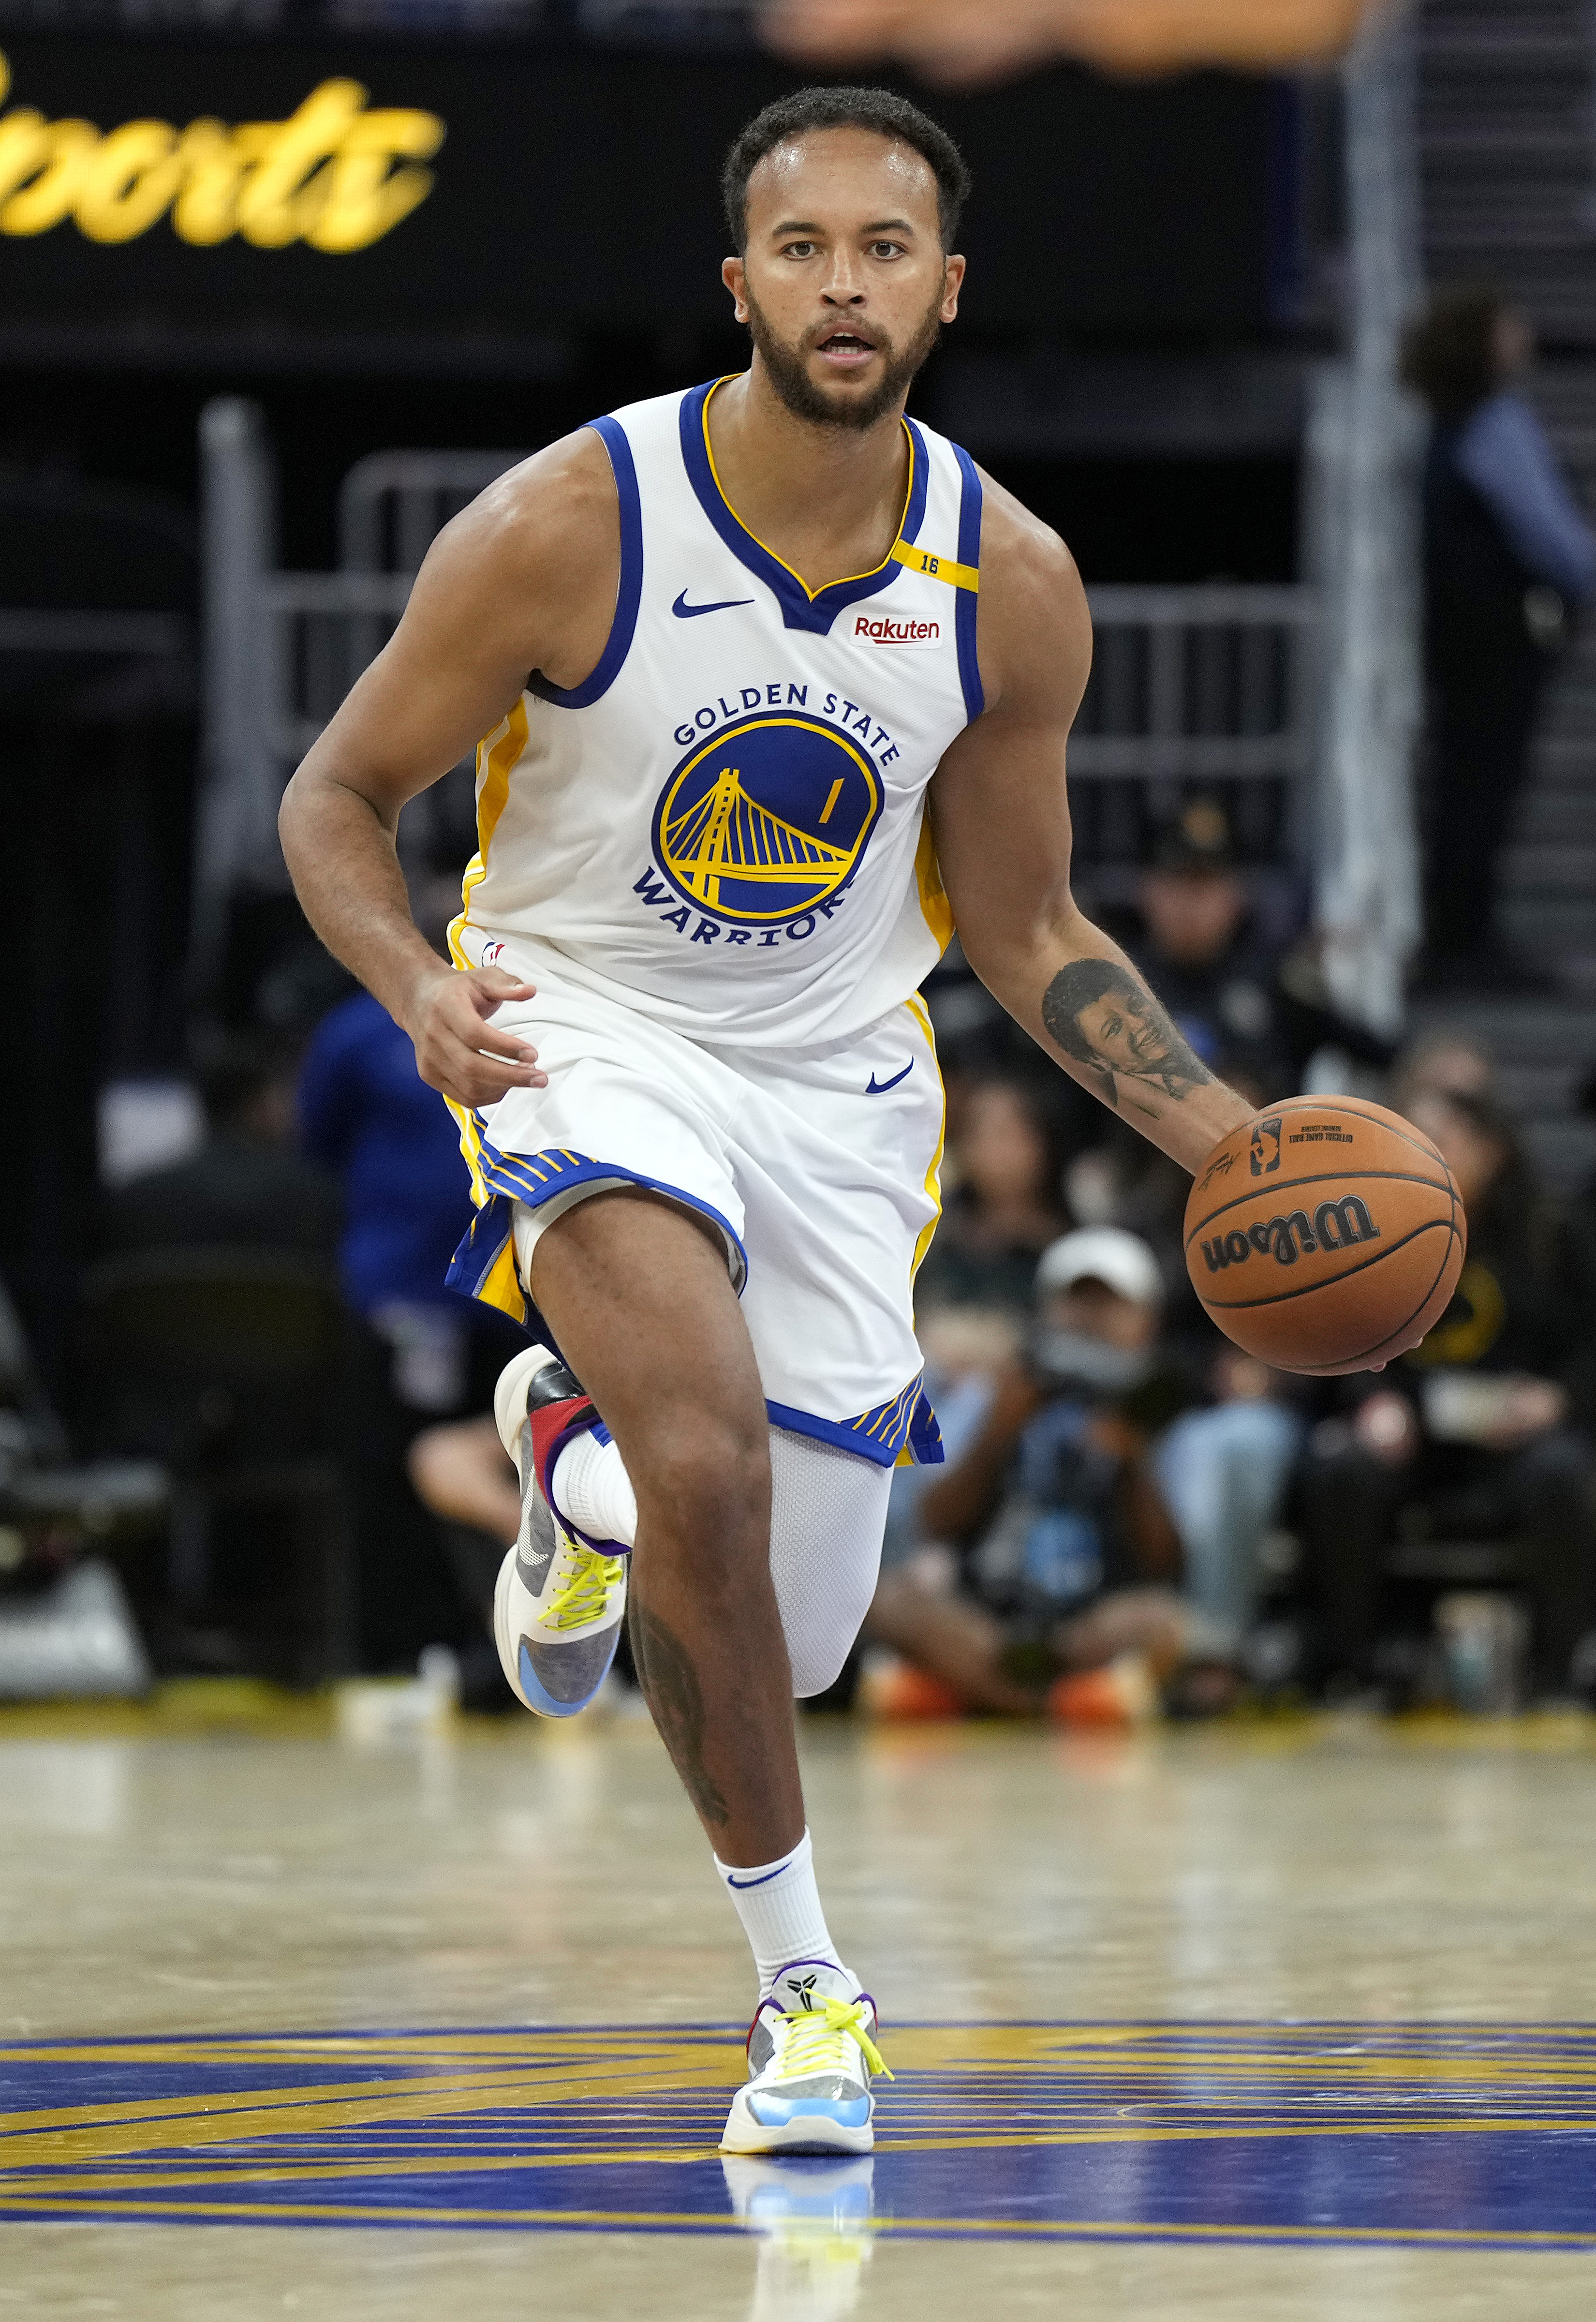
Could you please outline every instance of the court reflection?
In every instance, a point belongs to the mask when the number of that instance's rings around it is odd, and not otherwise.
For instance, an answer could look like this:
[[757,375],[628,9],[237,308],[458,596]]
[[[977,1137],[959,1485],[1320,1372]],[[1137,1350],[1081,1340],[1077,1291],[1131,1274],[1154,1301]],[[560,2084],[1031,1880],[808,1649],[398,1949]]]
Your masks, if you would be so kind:
[[874,2161],[871,2155],[831,2159],[787,2155],[778,2159],[724,2155],[721,2164],[734,2210],[745,2229],[759,2239],[758,2261],[748,2322],[840,2322],[857,2309],[875,2239]]

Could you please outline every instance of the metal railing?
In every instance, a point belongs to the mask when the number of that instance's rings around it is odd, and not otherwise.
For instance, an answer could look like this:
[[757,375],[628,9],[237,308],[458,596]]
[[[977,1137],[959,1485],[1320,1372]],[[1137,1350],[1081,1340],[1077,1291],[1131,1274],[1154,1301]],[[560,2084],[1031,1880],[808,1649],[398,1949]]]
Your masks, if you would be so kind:
[[[277,807],[288,775],[397,626],[425,551],[448,520],[524,454],[517,453],[383,453],[360,461],[345,480],[337,509],[341,569],[315,574],[277,568],[271,451],[255,407],[231,399],[207,407],[202,431],[206,492],[206,723],[208,782],[199,853],[200,927],[218,929],[233,886],[280,887],[286,880],[274,833]],[[1189,588],[1108,586],[1089,591],[1097,635],[1095,666],[1070,748],[1070,767],[1081,851],[1099,860],[1134,860],[1144,849],[1148,826],[1195,787],[1226,796],[1245,849],[1263,858],[1300,853],[1314,746],[1316,596],[1304,588],[1206,584]]]
[[1223,798],[1242,851],[1259,861],[1300,856],[1308,840],[1307,800],[1315,748],[1317,598],[1305,587],[1211,584],[1185,587],[1106,586],[1088,590],[1095,633],[1093,670],[1069,747],[1079,854],[1096,862],[1133,862],[1144,855],[1153,827],[1195,791]]

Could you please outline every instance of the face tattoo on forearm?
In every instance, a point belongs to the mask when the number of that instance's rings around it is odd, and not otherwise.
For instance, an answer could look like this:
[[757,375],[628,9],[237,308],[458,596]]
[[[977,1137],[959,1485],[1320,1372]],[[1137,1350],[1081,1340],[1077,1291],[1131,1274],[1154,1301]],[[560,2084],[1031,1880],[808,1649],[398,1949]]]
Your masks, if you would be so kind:
[[1072,963],[1056,973],[1043,997],[1042,1012],[1046,1029],[1061,1049],[1097,1074],[1106,1103],[1122,1110],[1120,1083],[1125,1083],[1124,1102],[1150,1117],[1156,1117],[1156,1108],[1137,1101],[1134,1083],[1180,1102],[1195,1088],[1212,1083],[1215,1076],[1200,1062],[1153,995],[1128,969],[1109,959],[1087,959]]

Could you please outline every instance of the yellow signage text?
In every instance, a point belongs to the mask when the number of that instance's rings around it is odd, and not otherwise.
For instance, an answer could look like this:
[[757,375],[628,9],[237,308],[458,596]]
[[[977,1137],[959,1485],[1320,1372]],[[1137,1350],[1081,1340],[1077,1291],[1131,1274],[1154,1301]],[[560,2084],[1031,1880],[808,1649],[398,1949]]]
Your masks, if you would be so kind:
[[[22,105],[0,114],[0,233],[14,237],[40,235],[71,219],[88,240],[109,246],[132,241],[169,215],[177,237],[194,247],[214,247],[236,234],[259,249],[279,249],[299,242],[329,255],[358,251],[380,240],[427,197],[434,175],[423,165],[442,143],[446,126],[435,114],[415,108],[368,108],[366,89],[354,80],[326,79],[286,120],[228,125],[216,118],[199,118],[180,130],[163,121],[143,118],[104,133],[87,119],[51,120]],[[0,103],[10,90],[10,63],[0,54]]]

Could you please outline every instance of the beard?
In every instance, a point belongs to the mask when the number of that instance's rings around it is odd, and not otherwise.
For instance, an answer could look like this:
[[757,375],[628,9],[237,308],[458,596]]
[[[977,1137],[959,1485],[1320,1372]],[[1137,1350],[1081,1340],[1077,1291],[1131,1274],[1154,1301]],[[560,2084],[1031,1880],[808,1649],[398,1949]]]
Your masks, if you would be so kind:
[[889,337],[878,335],[873,342],[885,367],[876,389],[860,398],[829,394],[810,379],[804,361],[807,352],[843,325],[819,325],[797,348],[780,339],[747,288],[743,289],[752,341],[780,401],[792,416],[808,424],[855,432],[866,432],[898,407],[941,337],[940,311],[944,293],[939,288],[933,304],[906,345],[900,351]]

